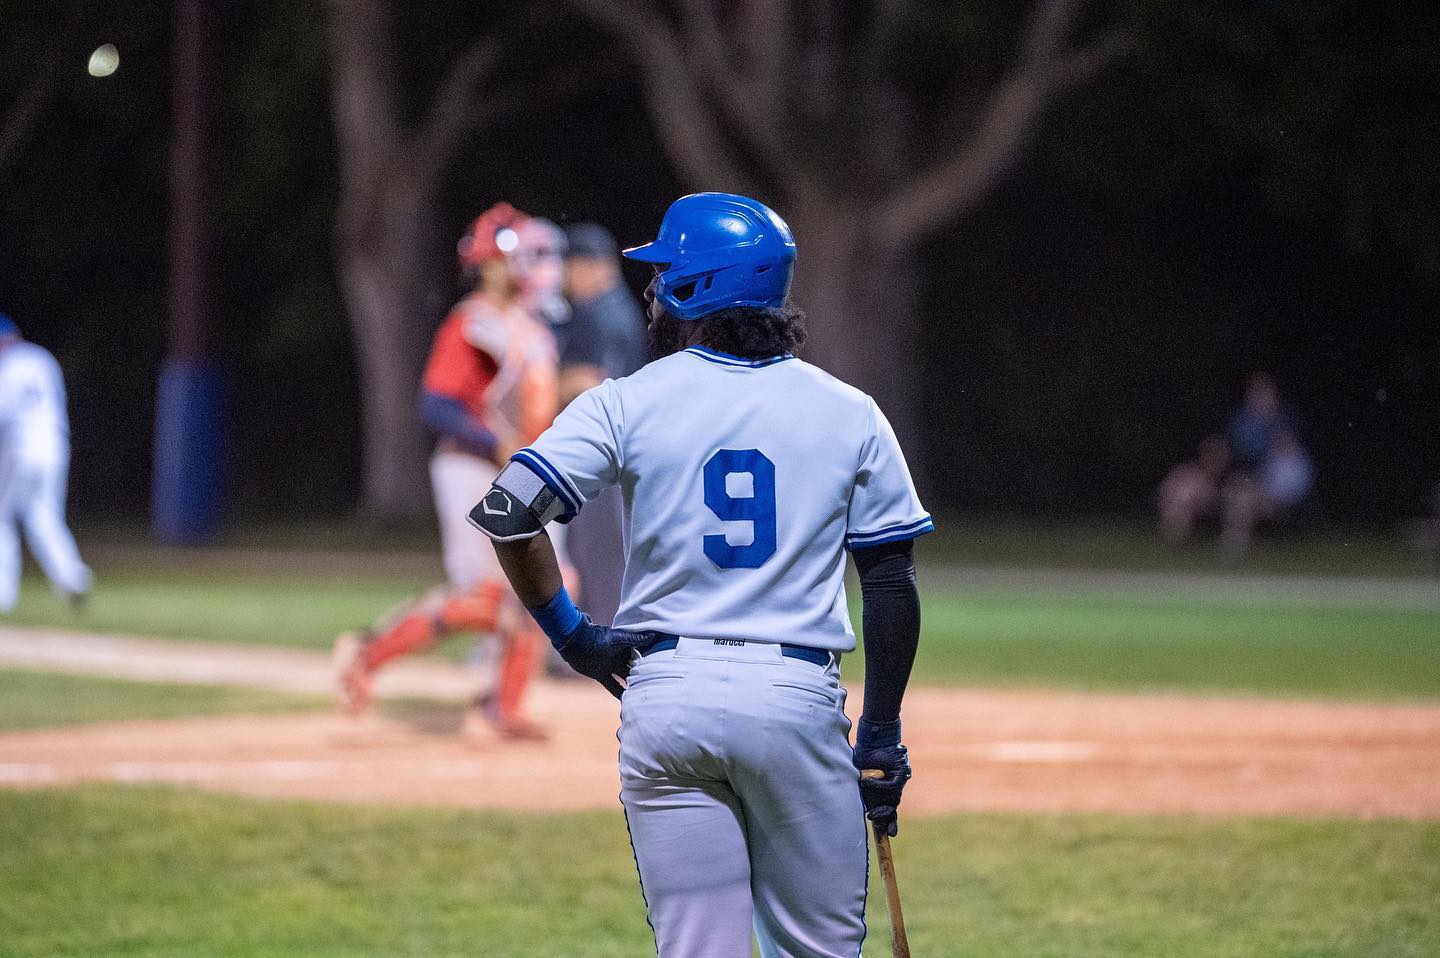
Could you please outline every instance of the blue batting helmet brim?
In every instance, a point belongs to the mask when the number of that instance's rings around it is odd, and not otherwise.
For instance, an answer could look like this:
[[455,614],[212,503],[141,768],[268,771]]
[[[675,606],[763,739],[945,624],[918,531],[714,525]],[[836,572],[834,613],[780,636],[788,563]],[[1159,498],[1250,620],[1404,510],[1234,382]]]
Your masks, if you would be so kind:
[[625,250],[621,254],[626,258],[639,262],[655,264],[670,263],[674,262],[680,250],[667,243],[658,240]]

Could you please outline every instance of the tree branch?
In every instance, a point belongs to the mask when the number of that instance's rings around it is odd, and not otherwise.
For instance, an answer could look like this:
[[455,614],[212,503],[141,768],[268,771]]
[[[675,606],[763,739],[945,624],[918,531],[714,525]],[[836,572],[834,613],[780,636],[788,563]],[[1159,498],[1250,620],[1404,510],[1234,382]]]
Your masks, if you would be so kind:
[[606,82],[629,75],[628,66],[612,57],[571,63],[549,72],[540,86],[516,83],[487,95],[483,118],[472,126],[479,128],[493,126],[519,116],[536,102],[564,99],[597,83]]
[[1129,35],[1116,28],[1074,54],[1066,51],[1088,0],[1041,0],[1027,19],[1014,62],[987,101],[973,130],[949,153],[895,189],[885,201],[875,227],[882,242],[901,243],[927,233],[975,208],[1016,165],[1037,131],[1044,112],[1064,90],[1090,80],[1129,49]]
[[55,94],[61,70],[68,56],[76,48],[80,29],[90,10],[93,0],[75,0],[68,7],[56,35],[57,39],[44,53],[35,67],[33,79],[20,96],[5,112],[0,124],[0,180],[16,163],[34,128],[49,106]]
[[729,47],[717,21],[710,0],[682,0],[680,6],[689,36],[685,37],[698,53],[703,63],[702,73],[715,89],[731,121],[742,128],[757,144],[762,145],[780,125],[770,105],[735,67],[735,63],[740,59]]
[[896,81],[891,64],[901,26],[912,11],[912,0],[878,0],[857,45],[855,59],[861,67],[845,71],[857,78],[849,99],[862,105],[864,118],[856,135],[863,138],[868,156],[866,162],[870,170],[885,171],[882,178],[888,178],[888,171],[904,168],[904,156],[911,145],[916,111],[910,97],[906,96]]
[[501,61],[504,45],[500,38],[483,37],[473,42],[452,63],[440,83],[418,131],[412,137],[407,151],[413,160],[411,174],[420,182],[434,182],[449,165],[462,139],[468,132],[493,120],[506,105],[492,97],[479,98],[475,95],[495,74]]
[[[684,0],[681,4],[689,34],[681,37],[702,56],[702,68],[690,68],[691,75],[708,81],[717,94],[727,122],[743,136],[750,151],[762,161],[773,179],[792,196],[813,192],[813,184],[795,157],[801,147],[785,120],[786,85],[783,72],[774,76],[754,73],[747,77],[734,65],[742,59],[735,50],[740,44],[728,42],[715,16],[713,0]],[[815,100],[814,91],[807,90],[807,99]],[[834,92],[827,87],[824,95],[831,96]]]
[[858,73],[863,83],[864,76],[877,76],[869,71],[846,69],[846,51],[842,50],[843,38],[844,4],[819,3],[808,6],[808,21],[797,35],[805,37],[803,44],[797,43],[793,46],[791,56],[798,60],[803,71],[801,82],[805,91],[808,112],[828,123],[835,123],[844,112],[841,104],[865,95],[855,89],[857,85],[850,77]]
[[1128,26],[1115,25],[1102,32],[1098,37],[1069,55],[1057,70],[1057,82],[1067,87],[1080,87],[1092,82],[1107,69],[1136,52],[1139,46],[1136,33]]
[[655,14],[651,6],[638,0],[565,0],[572,9],[613,36],[630,50],[632,61],[642,69],[645,96],[668,153],[687,179],[708,189],[728,189],[750,193],[752,183],[734,149],[722,131],[712,108],[694,87],[681,36],[669,21]]
[[1037,66],[1055,57],[1066,46],[1090,0],[1039,0],[1032,9],[1021,37],[1018,60],[1023,64]]
[[783,112],[787,98],[786,69],[788,53],[794,46],[794,14],[787,0],[753,0],[745,6],[744,34],[743,38],[746,58],[753,66],[751,71],[752,87],[770,103]]
[[857,59],[867,77],[878,78],[886,73],[886,60],[896,40],[900,25],[911,12],[912,0],[880,0],[875,5],[875,11],[858,45]]

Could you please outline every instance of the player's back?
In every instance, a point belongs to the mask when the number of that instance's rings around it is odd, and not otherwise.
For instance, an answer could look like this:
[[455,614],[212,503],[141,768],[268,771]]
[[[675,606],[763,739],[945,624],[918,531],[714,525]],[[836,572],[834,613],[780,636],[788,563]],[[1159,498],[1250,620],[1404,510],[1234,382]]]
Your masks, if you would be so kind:
[[42,347],[26,341],[18,341],[0,351],[0,445],[8,455],[32,459],[54,459],[64,454],[68,445],[68,428],[63,381],[59,366],[52,355]]
[[868,396],[792,356],[750,361],[695,347],[650,364],[631,377],[603,384],[572,405],[535,447],[550,469],[572,481],[575,498],[592,496],[584,451],[574,454],[572,437],[590,434],[611,460],[594,479],[595,486],[617,481],[624,493],[628,524],[626,569],[617,626],[634,629],[654,629],[697,638],[732,638],[804,644],[846,651],[854,646],[844,594],[844,549],[898,528],[928,526],[889,428]]

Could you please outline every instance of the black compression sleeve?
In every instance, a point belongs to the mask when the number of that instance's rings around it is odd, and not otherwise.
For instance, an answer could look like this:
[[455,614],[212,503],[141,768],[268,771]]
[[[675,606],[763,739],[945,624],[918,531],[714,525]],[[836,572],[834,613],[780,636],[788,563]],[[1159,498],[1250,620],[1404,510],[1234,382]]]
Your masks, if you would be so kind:
[[870,722],[889,722],[898,719],[902,699],[910,674],[919,639],[920,610],[912,541],[904,541],[855,550],[852,554],[861,582],[866,670],[863,718]]

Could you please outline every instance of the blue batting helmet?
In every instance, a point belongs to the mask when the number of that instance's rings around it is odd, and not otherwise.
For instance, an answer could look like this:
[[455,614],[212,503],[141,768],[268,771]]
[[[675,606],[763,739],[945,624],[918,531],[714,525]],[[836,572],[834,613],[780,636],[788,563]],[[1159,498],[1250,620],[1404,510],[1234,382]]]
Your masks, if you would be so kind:
[[2,311],[0,311],[0,337],[19,334],[18,327],[10,316]]
[[717,310],[733,306],[778,307],[784,304],[791,282],[797,247],[789,228],[777,214],[759,201],[735,194],[708,192],[682,196],[668,208],[655,241],[623,251],[628,259],[660,265],[654,296],[673,314],[682,320],[695,320]]

